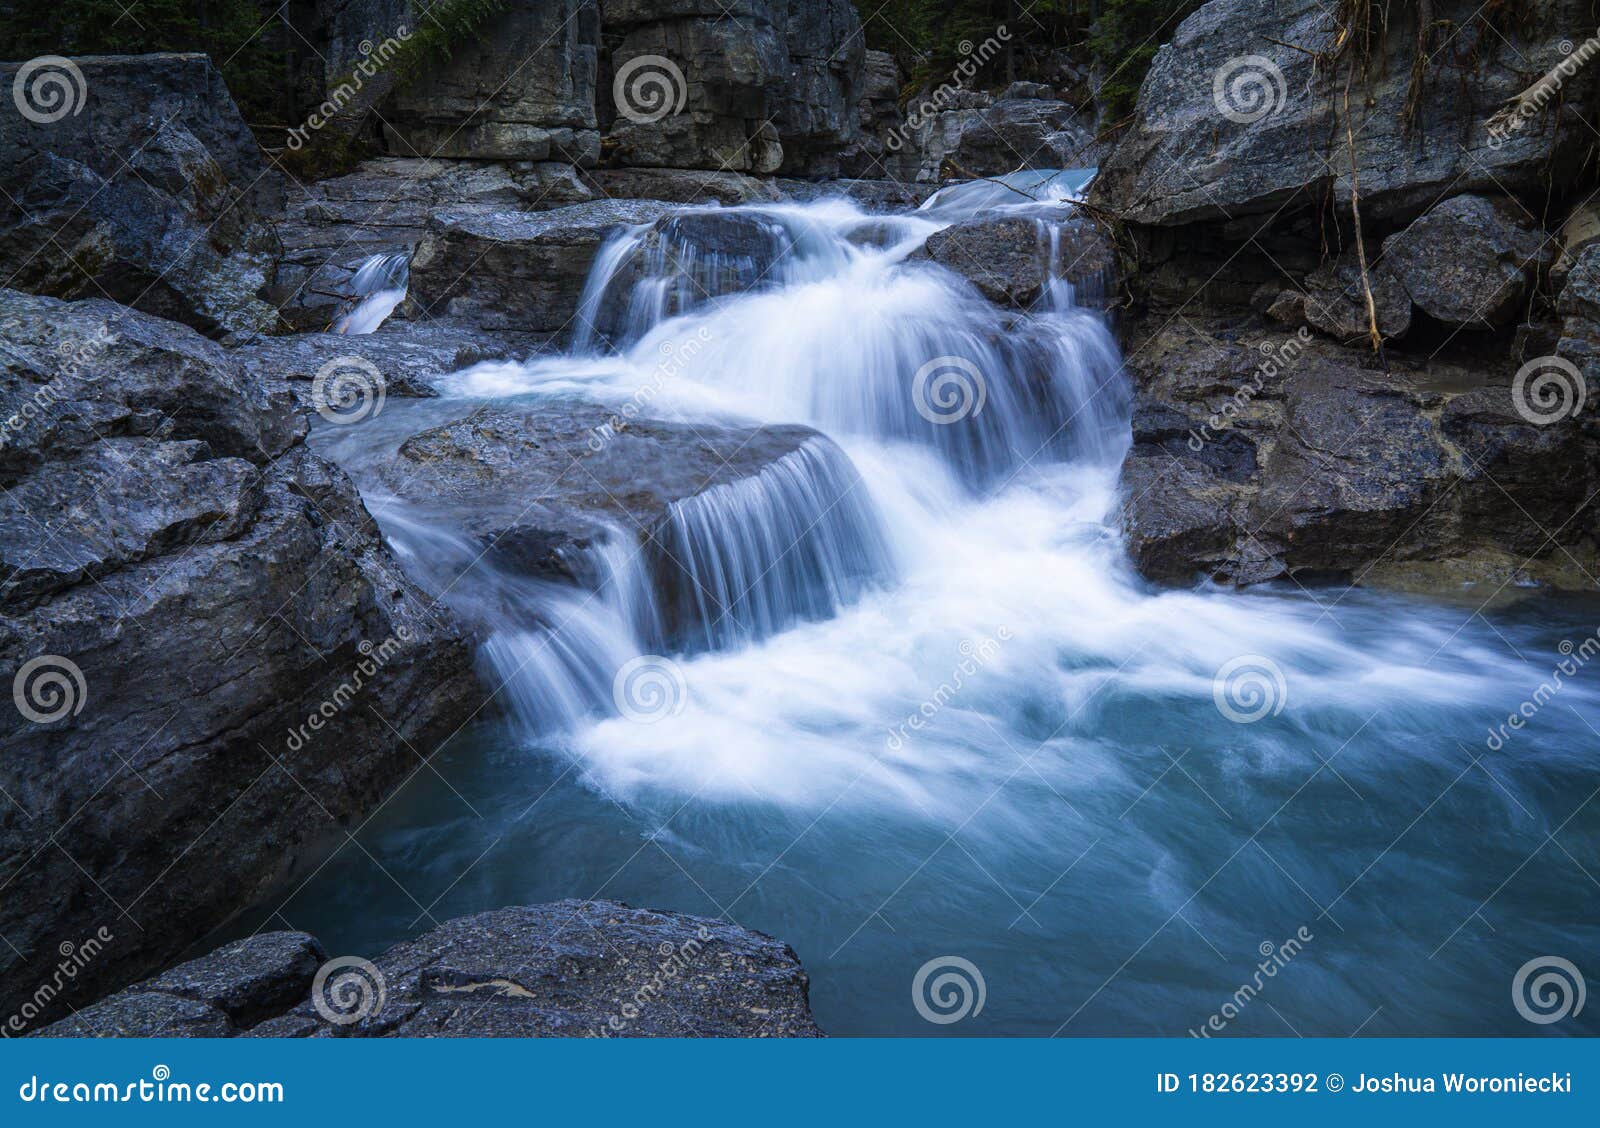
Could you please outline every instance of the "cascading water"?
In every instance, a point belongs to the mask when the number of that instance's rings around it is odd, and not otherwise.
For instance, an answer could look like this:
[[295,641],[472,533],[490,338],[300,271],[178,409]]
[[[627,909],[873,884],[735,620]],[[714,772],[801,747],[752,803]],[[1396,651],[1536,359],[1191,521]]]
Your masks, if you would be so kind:
[[373,333],[405,298],[409,284],[409,268],[410,256],[408,252],[396,252],[369,256],[357,267],[348,284],[351,306],[333,323],[332,332],[343,335],[363,335]]
[[[788,939],[807,963],[818,1020],[834,1033],[1181,1033],[1203,1025],[1286,937],[1312,936],[1255,1005],[1232,1011],[1227,1033],[1527,1033],[1507,997],[1512,974],[1531,955],[1593,952],[1600,889],[1561,856],[1594,857],[1600,835],[1592,765],[1594,681],[1574,678],[1508,744],[1484,733],[1537,687],[1575,617],[1591,635],[1600,606],[1534,603],[1503,613],[1362,591],[1152,591],[1130,572],[1115,528],[1118,468],[1129,442],[1129,395],[1109,328],[1063,284],[1025,314],[997,310],[946,270],[909,257],[931,232],[976,212],[1036,218],[1047,249],[1085,175],[1026,175],[944,190],[913,215],[868,216],[849,203],[692,210],[646,255],[652,230],[624,231],[597,259],[583,307],[590,331],[567,356],[479,366],[444,380],[430,410],[490,401],[532,411],[578,394],[623,415],[704,425],[803,424],[822,432],[768,467],[676,503],[650,545],[623,528],[588,551],[576,586],[529,581],[467,563],[482,547],[384,502],[375,512],[411,568],[484,627],[482,654],[512,721],[468,732],[438,759],[449,787],[430,784],[374,821],[367,845],[384,869],[348,853],[280,909],[342,950],[376,950],[421,925],[399,882],[442,916],[518,902],[593,895],[731,918]],[[986,978],[987,1006],[953,1027],[930,1025],[909,995],[919,968],[948,953],[970,962]],[[361,443],[387,458],[394,441],[368,424],[316,436],[349,466]],[[653,699],[619,702],[617,676],[651,662]],[[658,550],[689,574],[663,599]],[[773,260],[723,254],[742,239]]]

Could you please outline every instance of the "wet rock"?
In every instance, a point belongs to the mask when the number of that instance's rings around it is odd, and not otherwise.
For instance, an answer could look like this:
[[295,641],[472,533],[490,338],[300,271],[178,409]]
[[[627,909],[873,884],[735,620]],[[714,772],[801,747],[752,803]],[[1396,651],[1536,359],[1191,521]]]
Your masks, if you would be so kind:
[[915,181],[920,161],[912,142],[912,131],[907,128],[900,104],[902,80],[897,63],[889,52],[868,49],[865,53],[857,110],[858,140],[840,156],[840,172],[851,177],[906,182]]
[[1506,323],[1518,314],[1539,274],[1552,258],[1544,234],[1534,228],[1521,206],[1509,200],[1463,194],[1439,204],[1383,243],[1382,266],[1406,289],[1417,308],[1447,325],[1489,329]]
[[1099,159],[1092,119],[1069,104],[1050,98],[1005,98],[995,101],[980,93],[963,91],[950,101],[948,108],[939,103],[912,104],[913,146],[921,156],[916,180],[936,184],[950,177],[1000,176],[1021,169],[1060,169],[1093,167]]
[[[1372,319],[1366,303],[1366,292],[1357,256],[1351,252],[1320,266],[1305,278],[1304,317],[1312,327],[1346,344],[1369,339]],[[1386,340],[1403,336],[1410,329],[1412,300],[1410,294],[1383,262],[1369,267],[1367,281],[1370,285],[1379,333]],[[1292,305],[1279,311],[1292,315]]]
[[[267,172],[253,140],[218,74],[204,55],[157,54],[73,59],[83,78],[81,111],[40,123],[15,112],[0,115],[0,266],[12,287],[65,298],[108,297],[218,336],[251,334],[275,325],[274,309],[261,298],[272,282],[277,242],[259,213],[276,206],[282,190],[278,177]],[[20,64],[0,64],[0,83],[10,90]]]
[[584,182],[593,186],[596,195],[614,199],[642,199],[668,201],[682,204],[717,203],[726,206],[779,199],[773,181],[735,172],[662,168],[616,168],[592,170],[584,174]]
[[1563,319],[1561,334],[1555,349],[1558,356],[1576,367],[1583,380],[1581,386],[1567,381],[1573,395],[1582,390],[1588,396],[1600,395],[1600,241],[1590,243],[1577,255],[1558,298],[1557,309]]
[[989,301],[1024,308],[1034,302],[1053,278],[1063,278],[1080,286],[1089,282],[1103,290],[1116,271],[1116,246],[1099,225],[1085,218],[1052,211],[1044,218],[973,219],[957,223],[931,236],[913,257],[930,259],[968,279]]
[[[0,857],[10,858],[0,928],[11,944],[0,958],[0,1013],[15,1013],[53,973],[63,949],[107,932],[96,955],[29,1022],[34,1026],[165,962],[277,881],[299,845],[366,809],[416,763],[411,747],[430,748],[475,701],[466,646],[394,564],[349,479],[303,447],[306,423],[283,384],[247,375],[223,348],[190,329],[99,300],[74,303],[0,290],[0,417],[6,420],[0,459],[7,582],[0,592],[0,668],[16,684],[32,708],[0,714],[0,785],[8,799],[0,813]],[[176,1019],[200,1021],[186,1003]]]
[[542,333],[560,332],[574,317],[593,257],[605,238],[622,226],[652,221],[673,207],[659,201],[605,200],[537,213],[448,211],[434,215],[411,263],[411,296],[429,316],[449,315],[464,318],[481,328]]
[[[410,254],[421,239],[432,214],[443,211],[543,210],[591,200],[598,194],[580,181],[571,166],[555,162],[484,163],[475,161],[381,158],[363,162],[352,173],[293,188],[276,227],[283,246],[274,284],[265,295],[278,307],[281,319],[295,330],[317,332],[328,329],[353,303],[352,279],[361,265],[373,255]],[[403,304],[393,316],[403,319],[409,311]]]
[[[1167,226],[1313,208],[1331,197],[1341,209],[1348,200],[1350,159],[1341,102],[1351,51],[1337,68],[1319,67],[1318,54],[1329,50],[1341,33],[1333,10],[1319,0],[1210,0],[1181,24],[1170,42],[1160,48],[1141,89],[1134,121],[1102,167],[1091,197],[1134,223]],[[1490,119],[1535,79],[1567,58],[1560,46],[1594,19],[1585,0],[1546,0],[1519,6],[1517,19],[1499,18],[1471,0],[1438,0],[1426,6],[1400,5],[1386,13],[1371,60],[1362,67],[1349,125],[1357,139],[1362,215],[1367,222],[1410,219],[1447,192],[1509,192],[1540,196],[1543,184],[1569,184],[1593,139],[1594,97],[1600,74],[1591,67],[1566,80],[1560,96],[1512,133],[1491,133]],[[1420,88],[1412,90],[1412,64],[1419,50],[1418,10],[1429,13]]]
[[1480,374],[1440,360],[1389,373],[1366,367],[1368,354],[1309,336],[1267,336],[1251,341],[1189,319],[1164,326],[1131,356],[1137,388],[1134,445],[1123,470],[1123,526],[1131,555],[1144,576],[1177,585],[1202,577],[1239,584],[1286,578],[1424,587],[1441,582],[1543,582],[1562,587],[1585,587],[1596,555],[1581,527],[1593,523],[1594,441],[1576,419],[1534,426],[1516,410],[1507,361],[1488,384]]
[[46,1036],[488,1037],[655,1036],[682,1037],[820,1037],[809,1009],[807,976],[791,948],[776,939],[718,920],[631,908],[615,901],[567,901],[493,911],[452,920],[413,940],[394,946],[364,967],[332,963],[319,993],[313,979],[326,956],[313,937],[297,933],[266,934],[232,945],[111,997],[42,1032]]

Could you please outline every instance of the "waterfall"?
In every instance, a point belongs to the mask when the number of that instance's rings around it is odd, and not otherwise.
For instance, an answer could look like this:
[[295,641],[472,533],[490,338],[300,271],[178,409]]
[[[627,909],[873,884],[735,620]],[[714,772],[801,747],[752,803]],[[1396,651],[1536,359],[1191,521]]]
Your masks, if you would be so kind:
[[349,282],[351,305],[334,323],[332,332],[343,335],[363,335],[373,333],[405,298],[409,283],[409,251],[368,256],[357,268]]

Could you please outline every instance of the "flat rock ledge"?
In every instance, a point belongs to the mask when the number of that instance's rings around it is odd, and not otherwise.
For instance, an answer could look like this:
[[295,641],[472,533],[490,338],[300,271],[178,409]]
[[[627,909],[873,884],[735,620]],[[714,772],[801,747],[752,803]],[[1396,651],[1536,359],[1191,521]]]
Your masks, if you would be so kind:
[[821,1037],[808,1003],[808,978],[792,948],[780,941],[720,920],[634,908],[618,902],[566,900],[548,904],[512,907],[454,919],[369,961],[355,957],[330,958],[315,937],[299,932],[266,933],[240,940],[119,992],[37,1032],[37,1037]]

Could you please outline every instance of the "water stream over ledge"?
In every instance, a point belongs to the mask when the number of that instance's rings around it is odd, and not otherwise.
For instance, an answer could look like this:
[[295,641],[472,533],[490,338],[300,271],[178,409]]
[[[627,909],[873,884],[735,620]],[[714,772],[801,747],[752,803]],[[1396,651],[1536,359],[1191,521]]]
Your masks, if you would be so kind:
[[[1527,960],[1549,954],[1600,967],[1600,832],[1597,662],[1545,699],[1538,687],[1600,627],[1600,599],[1539,597],[1502,611],[1360,591],[1154,591],[1131,572],[1115,530],[1117,471],[1128,444],[1129,398],[1109,329],[1061,283],[1024,317],[996,310],[942,268],[906,257],[935,229],[980,209],[1038,216],[1044,240],[1061,216],[989,183],[938,196],[913,216],[867,216],[848,203],[685,210],[674,228],[623,232],[597,257],[576,345],[566,356],[473,367],[441,384],[442,400],[390,405],[378,421],[317,432],[316,444],[352,470],[402,561],[481,631],[484,674],[504,711],[462,732],[343,847],[306,869],[244,921],[245,930],[291,926],[316,933],[332,951],[371,954],[444,918],[507,904],[592,895],[727,918],[788,940],[809,968],[817,1020],[833,1034],[1182,1034],[1191,1030],[1267,1035],[1535,1033],[1512,1006],[1511,979]],[[621,525],[586,553],[577,587],[505,573],[451,522],[374,488],[368,475],[421,420],[488,406],[537,414],[575,396],[607,406],[624,430],[634,416],[718,427],[803,424],[821,432],[756,473],[673,504],[659,535],[681,599],[661,598],[661,557]],[[951,1025],[927,1022],[912,996],[919,968],[948,955],[971,962],[985,981],[984,1008]],[[1539,702],[1519,731],[1490,732],[1527,701]],[[1599,1007],[1556,1032],[1600,1032]],[[646,679],[622,693],[621,671]]]

